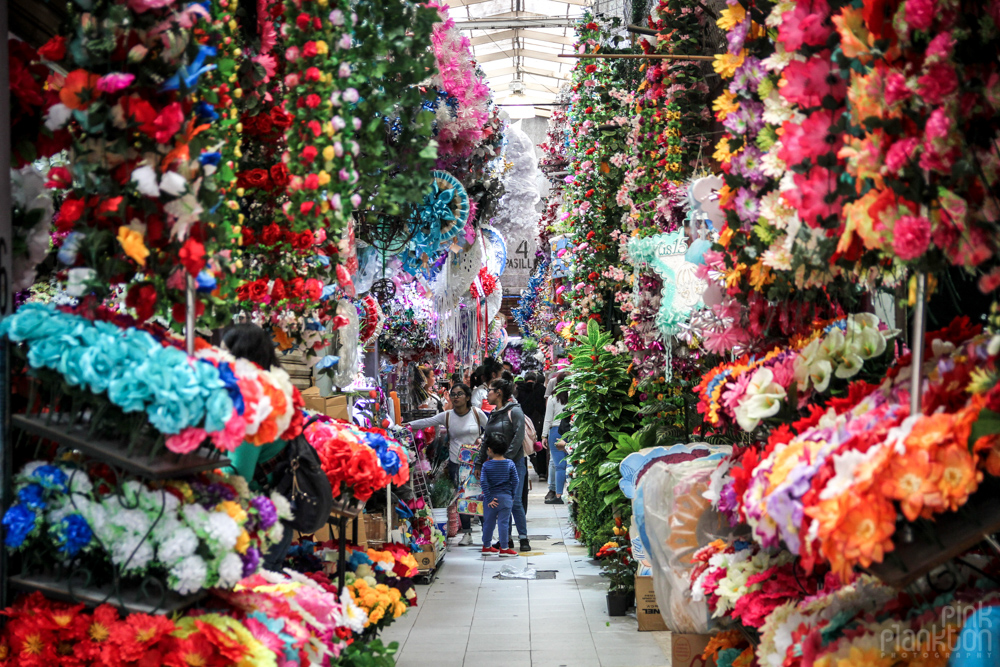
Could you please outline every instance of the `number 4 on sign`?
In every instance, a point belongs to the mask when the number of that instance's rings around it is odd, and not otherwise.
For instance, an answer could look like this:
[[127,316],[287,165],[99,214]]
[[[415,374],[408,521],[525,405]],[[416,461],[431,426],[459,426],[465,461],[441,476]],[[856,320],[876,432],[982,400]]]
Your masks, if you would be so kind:
[[527,240],[522,240],[515,251],[515,254],[519,255],[525,258],[529,257],[528,256],[528,244]]

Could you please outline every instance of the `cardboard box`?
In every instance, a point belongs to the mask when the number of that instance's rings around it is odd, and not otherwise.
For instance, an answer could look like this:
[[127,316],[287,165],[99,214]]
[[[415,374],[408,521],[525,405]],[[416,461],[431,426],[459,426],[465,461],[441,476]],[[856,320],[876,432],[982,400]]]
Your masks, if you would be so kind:
[[341,394],[325,397],[321,396],[319,388],[314,386],[304,390],[301,393],[305,403],[306,408],[335,418],[347,421],[351,420],[350,411],[349,395]]
[[[320,543],[324,543],[332,539],[337,540],[339,533],[337,523],[334,522],[332,529],[329,524],[325,525],[313,534],[313,541]],[[358,521],[358,537],[357,546],[362,547],[366,547],[368,539],[365,520]],[[349,520],[346,525],[346,537],[349,542],[353,542],[353,527],[356,520]]]
[[668,629],[662,618],[657,601],[652,576],[635,576],[635,583],[636,611],[639,631],[664,631]]
[[436,554],[433,545],[426,544],[421,547],[422,551],[414,554],[417,564],[419,570],[424,571],[428,571],[433,569],[436,563]]
[[671,667],[715,667],[715,660],[706,660],[701,656],[713,635],[671,633]]
[[365,533],[369,542],[375,541],[384,542],[386,538],[386,526],[383,514],[363,514]]

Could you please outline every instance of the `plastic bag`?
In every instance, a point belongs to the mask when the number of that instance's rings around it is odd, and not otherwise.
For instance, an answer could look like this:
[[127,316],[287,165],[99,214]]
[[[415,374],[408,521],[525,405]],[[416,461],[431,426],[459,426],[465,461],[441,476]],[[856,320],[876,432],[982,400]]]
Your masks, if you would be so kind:
[[500,579],[517,579],[532,580],[536,579],[536,569],[528,567],[526,559],[525,564],[523,568],[519,569],[513,564],[506,564],[501,567],[500,570],[493,578]]
[[641,498],[644,506],[645,530],[650,542],[650,558],[657,600],[665,623],[673,632],[707,634],[715,626],[705,602],[693,602],[690,598],[689,574],[692,568],[691,558],[697,550],[716,539],[725,538],[733,533],[724,517],[711,508],[711,503],[702,496],[709,486],[711,473],[719,465],[714,456],[675,464],[654,463],[640,480]]

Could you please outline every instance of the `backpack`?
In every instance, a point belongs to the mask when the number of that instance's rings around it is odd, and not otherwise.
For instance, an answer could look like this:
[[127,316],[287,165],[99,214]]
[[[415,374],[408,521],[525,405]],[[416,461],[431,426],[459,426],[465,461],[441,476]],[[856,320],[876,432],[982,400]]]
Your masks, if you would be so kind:
[[524,422],[524,427],[523,450],[525,456],[530,456],[535,453],[535,444],[537,440],[537,435],[532,421],[526,415]]
[[[305,435],[301,434],[289,442],[273,469],[273,477],[276,481],[272,488],[287,498],[291,504],[293,517],[289,523],[292,529],[304,534],[311,534],[325,526],[330,516],[333,504],[332,487],[322,467],[316,449],[306,440]],[[315,418],[304,425],[303,430],[315,420]]]

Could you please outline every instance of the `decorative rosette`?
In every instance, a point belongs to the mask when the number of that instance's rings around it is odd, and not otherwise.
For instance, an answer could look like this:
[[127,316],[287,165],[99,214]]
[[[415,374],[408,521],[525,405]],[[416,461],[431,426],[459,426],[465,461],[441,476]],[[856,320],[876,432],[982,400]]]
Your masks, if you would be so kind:
[[358,302],[359,319],[361,323],[360,337],[362,344],[366,345],[381,329],[385,322],[385,316],[377,299],[371,295],[367,295]]
[[422,263],[424,256],[434,257],[463,230],[470,217],[471,209],[469,197],[463,185],[454,176],[444,171],[436,170],[432,172],[433,179],[430,192],[426,194],[422,203],[414,208],[415,215],[410,224],[414,230],[414,234],[405,253],[411,261],[406,266],[408,271],[413,265],[413,260]]

